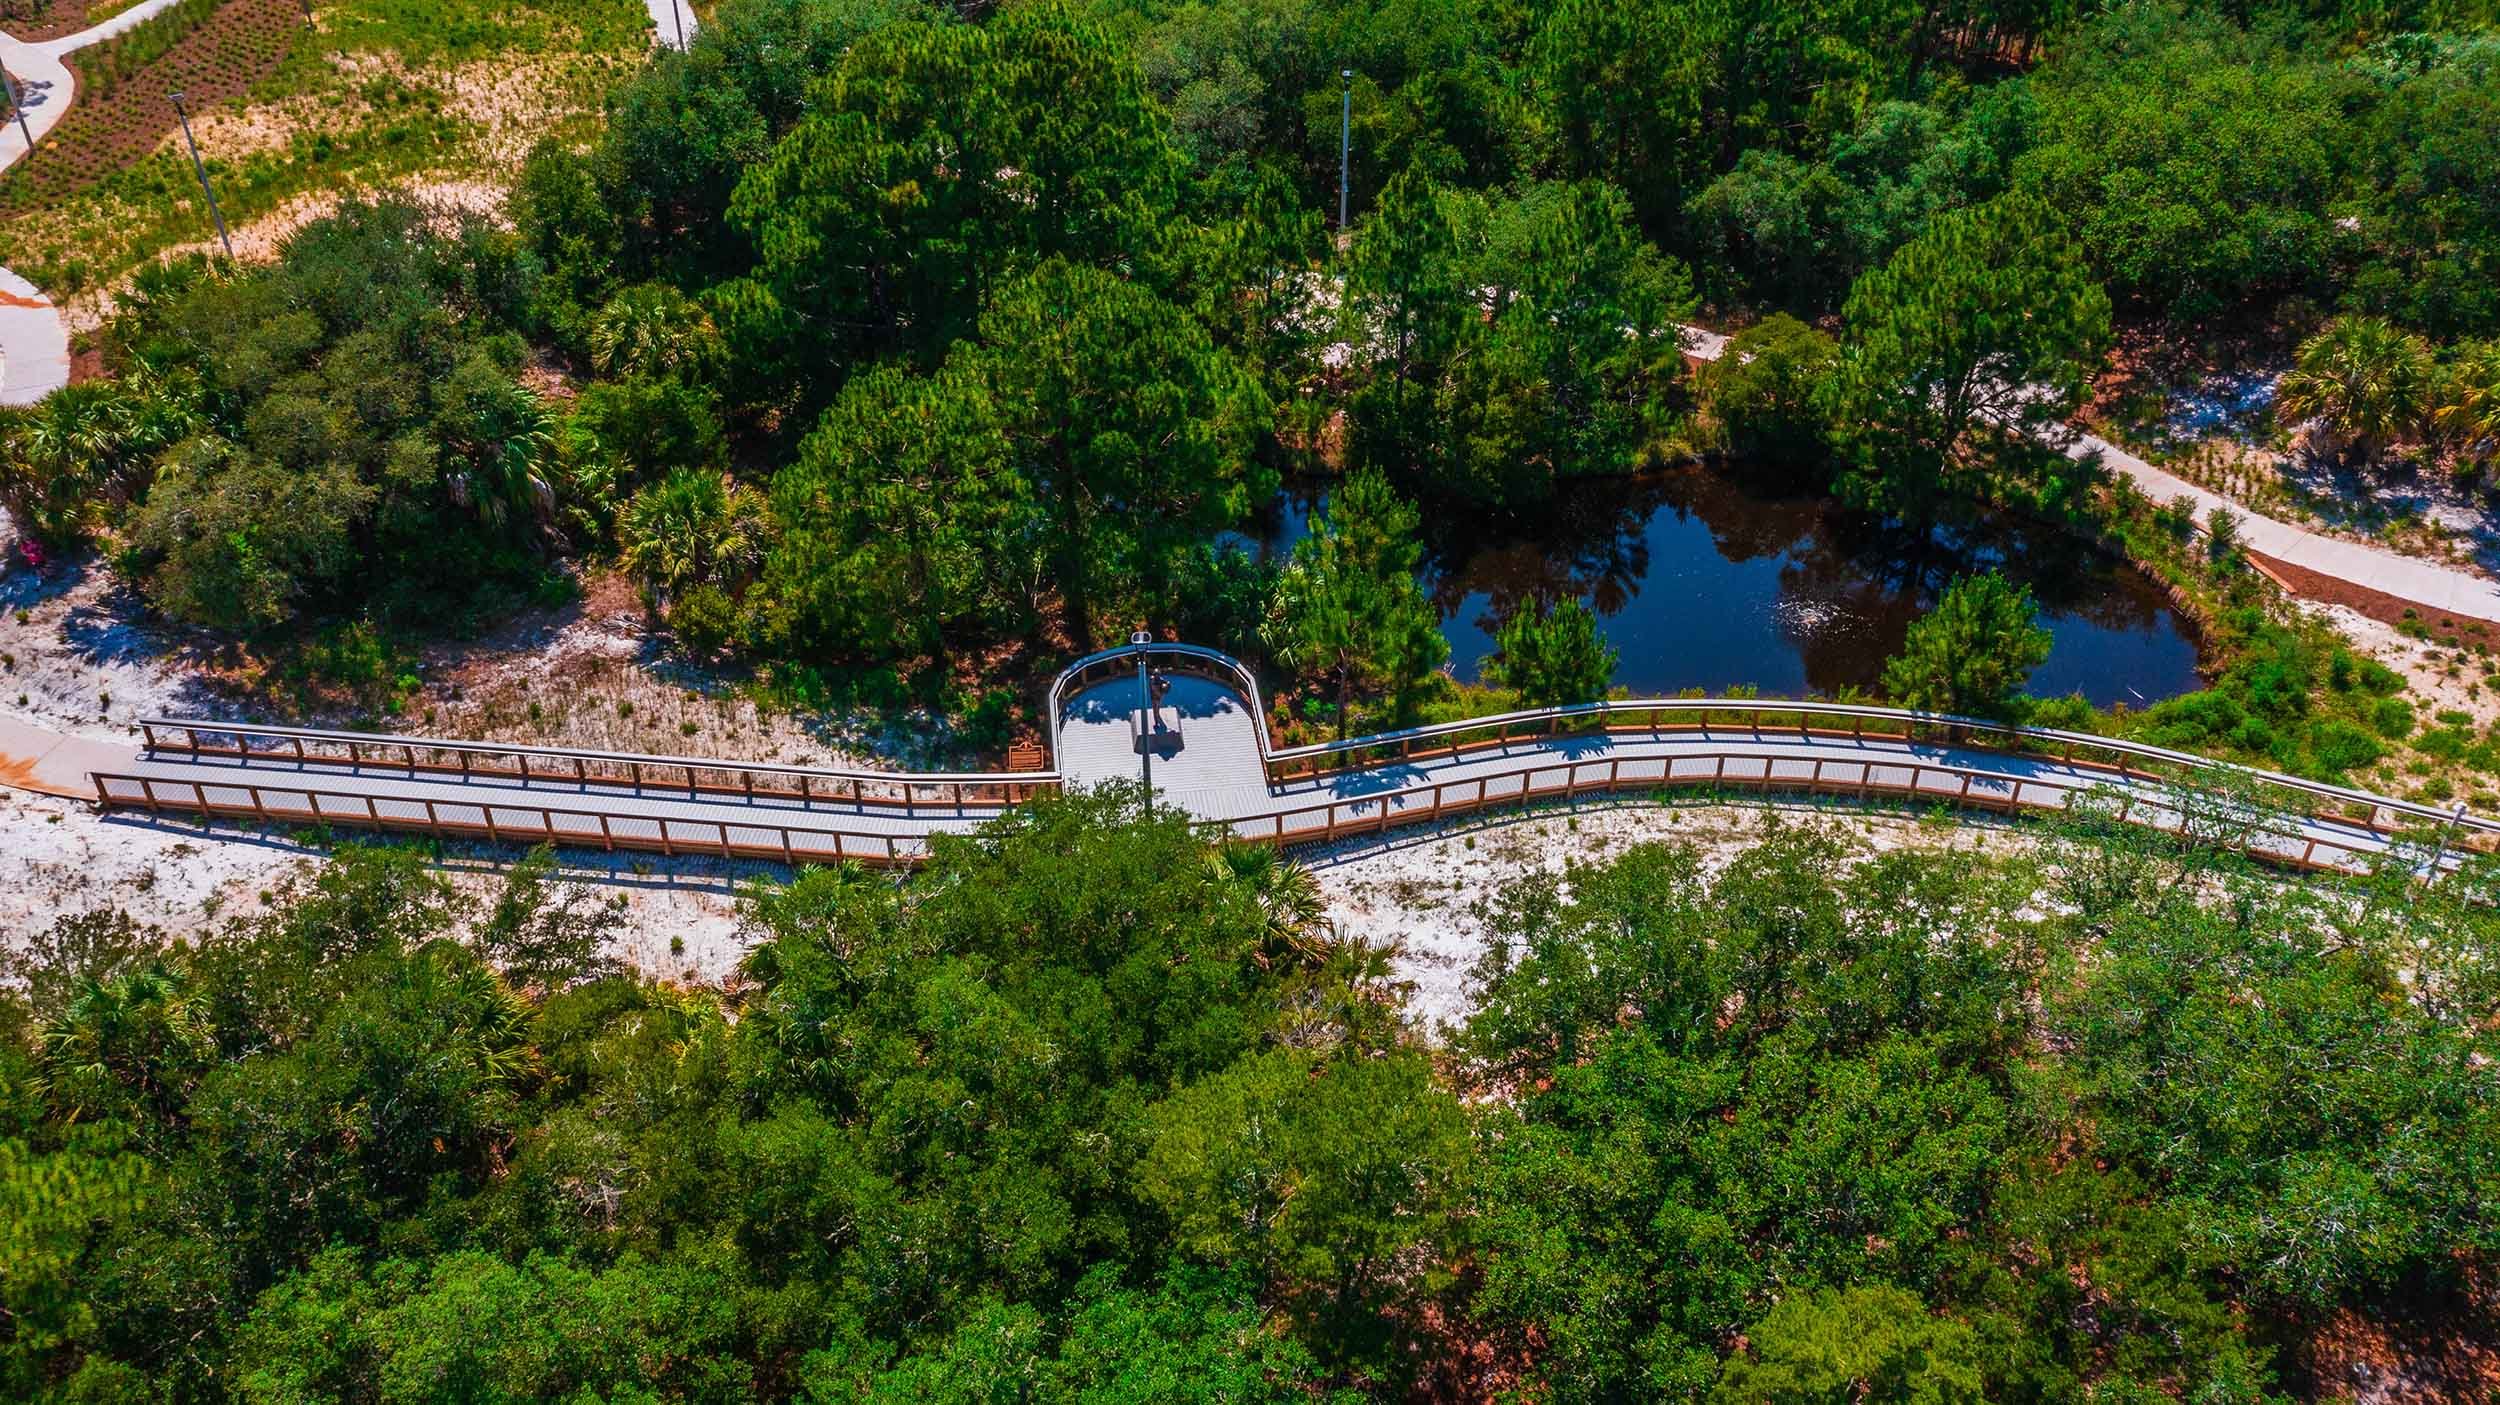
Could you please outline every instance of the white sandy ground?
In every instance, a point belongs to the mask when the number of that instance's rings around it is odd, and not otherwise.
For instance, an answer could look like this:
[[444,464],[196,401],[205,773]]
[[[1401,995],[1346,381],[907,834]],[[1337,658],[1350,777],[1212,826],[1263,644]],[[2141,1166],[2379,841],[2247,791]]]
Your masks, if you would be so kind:
[[[0,938],[14,949],[61,917],[116,908],[175,937],[195,936],[255,911],[288,874],[327,861],[320,850],[290,834],[234,825],[151,820],[143,815],[99,816],[89,804],[0,789]],[[568,851],[560,855],[557,883],[625,897],[630,925],[610,953],[655,979],[715,983],[729,976],[746,947],[735,907],[741,882],[774,871],[761,866],[686,859],[644,862],[632,857]],[[499,890],[514,850],[450,847],[435,867],[481,903]]]
[[1806,802],[1741,805],[1661,805],[1645,799],[1623,799],[1443,826],[1305,851],[1297,856],[1315,873],[1341,934],[1391,948],[1395,978],[1409,986],[1408,1011],[1425,1032],[1441,1038],[1474,1009],[1469,976],[1489,945],[1483,903],[1507,885],[1531,874],[1562,874],[1570,865],[1603,863],[1644,842],[1681,842],[1696,846],[1712,871],[1753,846],[1769,818],[1785,823],[1830,823],[1862,838],[1871,853],[1902,849],[2012,854],[2032,845],[2031,830],[1982,816],[1958,815],[1948,822]]
[[[1395,947],[1395,977],[1411,986],[1410,1012],[1428,1034],[1465,1018],[1470,1008],[1467,978],[1488,940],[1478,902],[1517,877],[1610,858],[1640,842],[1681,840],[1699,845],[1715,867],[1746,849],[1772,807],[1662,807],[1641,800],[1446,825],[1298,854],[1315,871],[1341,933]],[[0,939],[14,948],[61,917],[116,908],[175,937],[195,936],[256,911],[289,874],[326,861],[320,849],[290,833],[125,815],[101,816],[88,804],[0,789]],[[738,916],[737,894],[746,882],[783,873],[774,866],[563,851],[555,881],[626,899],[629,926],[611,953],[650,977],[693,984],[720,982],[732,974],[750,939]],[[1957,824],[1801,804],[1777,807],[1786,821],[1824,819],[1862,835],[1873,852],[1905,847],[2011,853],[2032,842],[2020,828],[1971,817]],[[516,854],[507,848],[456,846],[435,867],[481,903],[492,898]]]

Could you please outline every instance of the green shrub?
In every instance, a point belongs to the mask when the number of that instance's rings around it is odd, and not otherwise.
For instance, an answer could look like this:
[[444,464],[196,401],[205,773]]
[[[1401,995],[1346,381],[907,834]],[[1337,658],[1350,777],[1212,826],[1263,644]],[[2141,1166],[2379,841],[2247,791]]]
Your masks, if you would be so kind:
[[2412,707],[2402,699],[2389,697],[2380,699],[2370,713],[2371,723],[2379,734],[2392,740],[2404,738],[2411,733],[2416,723]]
[[2061,697],[2037,700],[2031,704],[2025,722],[2030,726],[2067,731],[2093,731],[2099,716],[2095,708],[2078,692]]
[[2317,769],[2330,774],[2340,773],[2375,763],[2384,753],[2371,734],[2353,723],[2340,719],[2332,719],[2319,724],[2310,734],[2311,749]]
[[726,591],[707,583],[690,587],[678,594],[667,611],[667,622],[681,644],[691,652],[700,655],[713,655],[726,647],[735,636],[739,617],[738,605]]

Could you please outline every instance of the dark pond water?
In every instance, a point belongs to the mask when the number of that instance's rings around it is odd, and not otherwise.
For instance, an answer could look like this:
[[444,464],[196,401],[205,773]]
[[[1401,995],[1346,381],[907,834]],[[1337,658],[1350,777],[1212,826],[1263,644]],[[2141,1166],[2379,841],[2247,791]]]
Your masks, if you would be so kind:
[[[2049,658],[2029,682],[2041,697],[2079,692],[2096,703],[2137,706],[2198,688],[2194,635],[2148,577],[2054,527],[2002,518],[1939,527],[1891,523],[1842,510],[1826,498],[1751,487],[1744,469],[1695,468],[1573,485],[1553,508],[1532,521],[1428,521],[1427,572],[1459,678],[1475,681],[1501,620],[1523,600],[1574,595],[1589,603],[1621,657],[1615,681],[1637,694],[1662,695],[1695,688],[1715,693],[1748,683],[1771,695],[1832,694],[1852,685],[1872,688],[1912,622],[1957,575],[1995,569],[2032,588],[2054,641]],[[1290,495],[1260,533],[1262,548],[1281,553],[1305,533],[1316,499]]]

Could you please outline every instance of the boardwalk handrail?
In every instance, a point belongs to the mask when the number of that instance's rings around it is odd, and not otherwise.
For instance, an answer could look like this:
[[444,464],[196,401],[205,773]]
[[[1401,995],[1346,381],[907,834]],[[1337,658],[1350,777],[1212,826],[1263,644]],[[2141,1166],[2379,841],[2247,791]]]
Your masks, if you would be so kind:
[[227,735],[374,747],[378,750],[415,748],[432,752],[465,752],[469,755],[521,755],[548,760],[592,760],[619,765],[644,765],[701,770],[750,770],[757,775],[805,775],[822,780],[867,780],[888,785],[1049,785],[1061,778],[1057,770],[848,770],[827,765],[791,765],[765,760],[726,760],[689,755],[662,755],[658,752],[607,752],[590,747],[543,747],[517,742],[466,742],[455,737],[414,737],[397,732],[348,732],[317,727],[285,727],[257,722],[212,722],[195,717],[146,717],[139,724],[151,750],[213,750],[209,747],[170,747],[157,739],[160,730],[204,737]]
[[[219,782],[96,771],[91,776],[103,807],[138,805],[159,816],[167,809],[268,822],[338,824],[490,841],[564,844],[680,855],[775,861],[794,867],[804,861],[855,862],[880,866],[907,866],[926,860],[932,835],[848,829],[836,824],[792,824],[772,819],[779,811],[757,811],[733,820],[664,815],[628,815],[506,798],[463,800],[380,796],[242,777]],[[758,843],[741,835],[775,835],[777,843]],[[242,799],[218,799],[211,790],[240,793]],[[516,814],[536,823],[514,823]]]
[[[1968,731],[2073,749],[2082,748],[2280,787],[2337,803],[2384,809],[2419,819],[2457,823],[2483,832],[2500,833],[2500,822],[2456,808],[2442,808],[2119,738],[1878,705],[1795,700],[1678,698],[1613,700],[1525,710],[1384,732],[1340,741],[1267,751],[1271,781],[1277,779],[1273,767],[1307,761],[1315,764],[1284,778],[1301,779],[1360,767],[1352,764],[1332,768],[1319,765],[1320,760],[1394,748],[1411,755],[1416,743],[1491,731],[1503,738],[1479,744],[1488,748],[1508,744],[1507,731],[1528,727],[1619,715],[1701,714],[1705,730],[1712,714],[1788,715],[1802,718],[1835,717]],[[1478,747],[1452,745],[1451,750],[1472,750]]]
[[[1514,804],[1523,805],[1595,792],[1729,787],[1924,800],[2011,813],[2024,809],[2058,809],[2082,787],[1912,755],[1809,758],[1737,744],[1678,756],[1532,758],[1491,774],[1423,782],[1393,790],[1204,821],[1202,827],[1245,840],[1283,846],[1327,842]],[[925,860],[931,836],[845,829],[836,815],[805,825],[775,819],[784,811],[753,811],[734,819],[610,813],[512,797],[456,799],[360,794],[257,778],[251,771],[214,781],[99,772],[94,777],[100,803],[282,822],[337,823],[503,842],[543,842],[796,863],[828,860],[904,866]],[[2244,839],[2241,848],[2259,858],[2302,870],[2351,868],[2320,856],[2321,846],[2360,860],[2374,852],[2371,841],[2348,842],[2316,823],[2307,832],[2261,823],[2249,832],[2288,842],[2262,850]],[[2146,797],[2122,798],[2121,820]],[[2349,820],[2343,827],[2379,837],[2371,826]],[[1538,776],[1560,775],[1561,784],[1538,786]],[[1730,772],[1730,762],[1759,767],[1757,772]]]
[[[1424,823],[1498,807],[1569,798],[1585,793],[1678,788],[1785,790],[1852,795],[1862,800],[1881,795],[2014,813],[2022,809],[2057,810],[2083,786],[1977,769],[1949,760],[1907,757],[1808,758],[1739,746],[1672,757],[1627,758],[1632,767],[1659,773],[1625,775],[1627,757],[1530,758],[1511,768],[1477,776],[1421,782],[1400,789],[1355,796],[1338,796],[1260,815],[1205,821],[1205,829],[1236,838],[1281,847],[1378,834],[1398,825]],[[2308,832],[2264,821],[2249,827],[2238,848],[2254,857],[2303,871],[2355,871],[2352,865],[2321,856],[2322,847],[2359,861],[2387,849],[2383,834],[2356,819],[2342,822],[2357,843],[2321,831],[2316,821]],[[2123,795],[2118,818],[2174,833],[2185,830],[2188,816],[2173,808],[2176,825],[2132,815],[2144,796]],[[1759,764],[1759,774],[1730,774],[1731,761]],[[1711,765],[1708,773],[1679,773],[1685,762]],[[1926,784],[1932,775],[1960,782],[1942,789]],[[1537,777],[1560,773],[1561,784],[1538,787]],[[2260,849],[2254,841],[2260,836],[2287,844]],[[1906,781],[1879,778],[1879,773],[1907,773]],[[1294,824],[1297,818],[1320,815],[1318,823]],[[1811,765],[1803,775],[1781,769]],[[2042,795],[2026,799],[2026,786]],[[1428,796],[1431,804],[1406,806]],[[2449,868],[2443,855],[2431,861]],[[2363,831],[2379,842],[2359,840]]]
[[[1702,787],[1897,797],[2003,811],[2060,808],[2068,796],[2097,787],[2078,767],[2068,781],[1989,769],[1971,759],[2004,755],[1987,746],[1827,757],[1731,739],[1685,752],[1644,755],[1535,755],[1486,774],[1426,781],[1370,794],[1325,796],[1205,821],[1239,838],[1283,846],[1324,842],[1491,808],[1605,791]],[[95,773],[99,803],[283,822],[335,823],[504,842],[546,842],[799,863],[846,860],[908,866],[925,860],[933,834],[857,829],[844,813],[716,806],[711,813],[622,812],[551,803],[559,793],[527,791],[379,794],[298,782],[312,778],[241,767],[209,777]],[[2371,820],[2313,817],[2291,830],[2261,811],[2250,832],[2288,841],[2261,849],[2242,843],[2256,857],[2298,868],[2351,868],[2319,857],[2321,848],[2361,860],[2388,848],[2388,832]],[[2143,805],[2153,812],[2132,819],[2159,827],[2163,811],[2183,817],[2181,792],[2154,772],[2128,775],[2118,818]],[[1560,785],[1537,785],[1543,776],[1560,776]]]
[[851,770],[518,744],[493,744],[386,734],[150,717],[140,724],[151,756],[165,751],[196,759],[231,758],[238,767],[264,763],[390,770],[412,777],[517,778],[525,784],[629,789],[638,796],[653,792],[759,800],[795,800],[810,806],[839,803],[916,815],[925,807],[998,809],[1060,786],[1056,773],[1026,772],[919,773]]
[[[1055,770],[1058,727],[1070,692],[1098,678],[1133,669],[1139,655],[1176,657],[1190,664],[1213,666],[1197,671],[1214,674],[1217,680],[1240,689],[1257,724],[1251,729],[1264,767],[1271,753],[1262,700],[1256,678],[1248,666],[1232,656],[1212,648],[1175,642],[1157,642],[1144,645],[1123,645],[1088,654],[1071,663],[1054,678],[1047,695],[1045,715]],[[1124,666],[1118,670],[1107,666],[1115,663]]]

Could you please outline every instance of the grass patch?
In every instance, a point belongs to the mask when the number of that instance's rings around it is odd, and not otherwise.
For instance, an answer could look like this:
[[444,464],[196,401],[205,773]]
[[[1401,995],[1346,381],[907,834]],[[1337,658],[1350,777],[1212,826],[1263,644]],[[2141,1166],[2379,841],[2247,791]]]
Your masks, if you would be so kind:
[[[418,178],[505,177],[520,148],[540,136],[587,136],[606,89],[641,63],[647,44],[647,16],[632,0],[490,4],[474,0],[348,0],[316,7],[320,28],[308,32],[298,0],[189,0],[121,40],[72,59],[89,87],[35,160],[0,191],[0,242],[12,248],[11,265],[41,285],[65,296],[110,284],[135,265],[171,247],[213,239],[213,227],[179,139],[169,90],[185,90],[206,163],[229,225],[238,228],[310,194],[370,189]],[[113,72],[109,88],[92,75]]]

